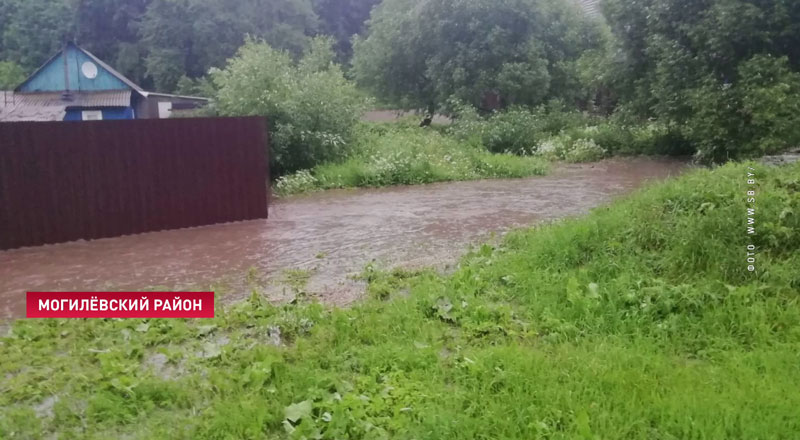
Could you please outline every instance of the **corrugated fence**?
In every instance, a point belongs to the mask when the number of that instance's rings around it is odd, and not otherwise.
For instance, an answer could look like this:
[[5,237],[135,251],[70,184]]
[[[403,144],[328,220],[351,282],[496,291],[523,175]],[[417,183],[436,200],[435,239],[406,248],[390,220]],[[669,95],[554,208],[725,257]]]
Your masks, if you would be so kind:
[[193,118],[189,119],[76,122],[30,122],[0,123],[0,249],[5,249],[83,239],[90,239],[267,217],[268,179],[266,121],[262,118]]

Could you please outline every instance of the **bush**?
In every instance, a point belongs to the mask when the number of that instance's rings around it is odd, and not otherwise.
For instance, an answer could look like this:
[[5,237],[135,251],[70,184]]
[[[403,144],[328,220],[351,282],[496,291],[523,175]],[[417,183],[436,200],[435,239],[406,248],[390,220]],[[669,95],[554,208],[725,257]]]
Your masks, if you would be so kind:
[[14,62],[8,61],[0,61],[0,90],[11,90],[20,85],[24,81],[26,76],[23,68]]
[[606,156],[607,151],[596,144],[593,140],[584,138],[574,139],[570,138],[566,133],[561,135],[549,138],[538,145],[536,154],[550,160],[561,160],[573,163],[598,161]]
[[452,137],[430,130],[385,124],[377,126],[362,126],[350,158],[342,162],[321,164],[313,168],[310,173],[302,172],[280,179],[275,189],[278,193],[284,195],[318,189],[420,184],[443,181],[466,180],[485,178],[516,178],[544,174],[547,170],[547,163],[539,158],[505,154],[493,154],[484,150],[481,146],[457,141]]
[[521,155],[531,154],[535,152],[536,146],[539,142],[563,130],[584,126],[590,119],[578,112],[565,111],[560,105],[540,106],[533,110],[514,108],[502,112],[498,112],[485,119],[478,117],[476,112],[461,108],[450,131],[456,138],[469,141],[480,142],[488,151],[498,153],[509,153]]
[[739,80],[736,84],[720,83],[709,76],[702,85],[690,93],[690,104],[693,112],[686,125],[687,136],[696,144],[698,157],[706,162],[720,162],[728,159],[754,157],[774,153],[800,144],[800,101],[796,100],[800,92],[800,73],[790,71],[787,59],[767,56],[756,56],[739,66],[738,71]]
[[274,176],[309,168],[321,163],[346,157],[354,139],[354,129],[367,106],[367,101],[344,76],[340,68],[332,62],[334,56],[328,39],[314,39],[310,50],[299,63],[295,63],[287,53],[273,49],[265,43],[249,40],[224,69],[212,71],[211,76],[217,89],[216,104],[221,115],[256,115],[269,117],[272,167]]
[[[797,23],[800,18],[800,3],[793,0],[756,1],[750,0],[653,0],[632,2],[627,0],[605,0],[604,14],[616,35],[619,49],[612,57],[626,62],[606,63],[613,70],[605,75],[626,107],[641,117],[653,117],[679,130],[697,151],[697,157],[704,162],[720,162],[772,153],[796,145],[800,140],[800,103],[796,98],[800,92],[800,47],[797,43]],[[682,150],[681,142],[666,138]]]
[[579,139],[572,143],[572,147],[566,151],[564,159],[568,162],[576,163],[581,162],[590,162],[600,160],[608,153],[591,139]]
[[505,153],[524,154],[532,149],[536,144],[537,139],[541,134],[538,127],[536,115],[528,111],[518,109],[494,114],[486,123],[482,135],[482,143],[488,151],[498,153]]
[[275,183],[275,187],[279,194],[283,194],[300,193],[310,191],[317,187],[319,181],[307,170],[301,170],[294,174],[279,177]]

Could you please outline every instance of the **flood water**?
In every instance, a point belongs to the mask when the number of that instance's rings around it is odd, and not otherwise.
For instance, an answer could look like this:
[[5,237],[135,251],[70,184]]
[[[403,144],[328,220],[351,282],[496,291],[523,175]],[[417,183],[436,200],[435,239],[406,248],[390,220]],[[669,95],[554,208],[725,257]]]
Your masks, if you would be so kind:
[[548,220],[578,215],[642,185],[646,181],[675,176],[687,168],[686,162],[661,158],[613,159],[595,164],[561,166],[548,176],[517,180],[490,180],[362,190],[339,190],[273,200],[269,219],[28,248],[0,252],[0,317],[23,317],[25,291],[66,291],[137,290],[156,287],[168,290],[205,288],[223,278],[233,291],[225,297],[234,300],[246,295],[254,276],[275,301],[288,299],[294,294],[281,281],[287,269],[304,269],[312,273],[307,290],[325,302],[343,305],[357,300],[364,288],[350,278],[374,260],[380,267],[441,267],[455,263],[469,246],[486,240],[493,233]]

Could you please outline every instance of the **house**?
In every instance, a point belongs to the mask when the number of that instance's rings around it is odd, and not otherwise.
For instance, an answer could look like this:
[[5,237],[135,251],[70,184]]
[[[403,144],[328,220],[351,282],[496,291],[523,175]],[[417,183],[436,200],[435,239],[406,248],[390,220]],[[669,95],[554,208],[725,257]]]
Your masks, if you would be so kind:
[[174,95],[146,91],[86,50],[72,43],[68,44],[46,62],[12,92],[0,92],[0,121],[48,121],[61,120],[68,121],[120,119],[139,119],[168,118],[174,113],[201,107],[209,103],[207,98]]

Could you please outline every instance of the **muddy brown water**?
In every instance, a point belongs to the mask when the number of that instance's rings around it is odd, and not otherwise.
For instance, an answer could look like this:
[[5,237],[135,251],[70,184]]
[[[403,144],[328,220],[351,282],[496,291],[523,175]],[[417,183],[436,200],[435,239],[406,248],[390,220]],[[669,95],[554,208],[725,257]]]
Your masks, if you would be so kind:
[[350,278],[372,261],[382,267],[443,267],[455,263],[471,244],[483,242],[494,232],[501,233],[515,227],[586,213],[592,208],[641,186],[645,182],[677,175],[688,167],[684,161],[661,158],[613,159],[595,164],[561,166],[548,176],[514,180],[473,181],[378,189],[338,190],[274,200],[269,219],[28,248],[0,252],[0,317],[23,317],[25,291],[72,291],[133,290],[157,287],[173,290],[203,287],[224,278],[231,291],[225,298],[232,301],[248,294],[254,276],[273,300],[286,300],[294,295],[285,283],[286,269],[303,269],[312,273],[306,290],[328,303],[345,305],[359,298],[365,288]]

